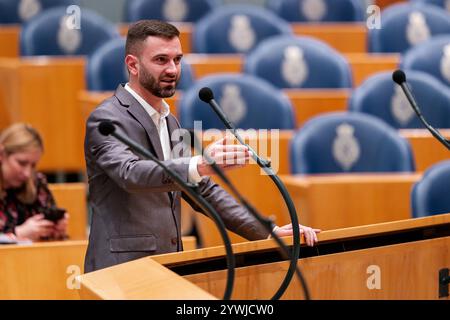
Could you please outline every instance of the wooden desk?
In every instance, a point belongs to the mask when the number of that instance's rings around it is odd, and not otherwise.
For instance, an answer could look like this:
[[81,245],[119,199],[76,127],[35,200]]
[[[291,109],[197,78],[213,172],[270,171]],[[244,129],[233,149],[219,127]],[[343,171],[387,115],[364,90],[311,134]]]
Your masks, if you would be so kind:
[[0,284],[0,299],[79,299],[75,277],[83,273],[84,258],[86,249],[87,241],[81,241],[44,242],[28,245],[8,245],[0,246]]
[[387,54],[365,53],[349,53],[343,55],[348,61],[351,67],[353,79],[353,87],[356,87],[360,85],[369,77],[377,73],[386,71],[390,71],[392,72],[397,69],[400,61],[400,54]]
[[307,121],[313,117],[329,112],[347,111],[348,100],[351,94],[351,90],[345,89],[284,89],[283,91],[289,98],[293,106],[296,120],[296,127],[299,128]]
[[375,1],[376,5],[377,5],[383,9],[391,5],[399,3],[407,2],[407,0],[377,0]]
[[19,43],[20,35],[20,25],[0,25],[0,57],[18,57],[20,49]]
[[341,53],[360,53],[367,52],[367,26],[363,23],[292,23],[291,26],[294,34],[301,36],[307,36],[315,38],[326,43]]
[[[400,134],[410,142],[413,151],[416,167],[416,171],[422,172],[438,162],[450,159],[449,151],[436,139],[431,134],[427,129],[399,129]],[[439,130],[446,139],[450,139],[450,129]]]
[[[440,269],[450,267],[450,214],[419,219],[412,219],[345,229],[333,230],[319,234],[319,246],[312,248],[303,247],[299,264],[309,288],[312,299],[439,299],[437,278]],[[264,260],[261,256],[268,256],[267,239],[256,243],[235,244],[233,248],[243,261],[236,270],[236,284],[232,299],[269,299],[279,287],[288,267],[288,261],[278,262],[276,258]],[[204,290],[219,298],[223,295],[226,277],[226,271],[220,268],[207,268],[215,259],[207,259],[210,252],[212,257],[221,249],[219,257],[223,259],[223,246],[169,257],[159,256],[152,257]],[[282,299],[304,299],[302,288],[295,278],[284,295]],[[378,270],[380,288],[369,289],[368,284]],[[202,273],[192,274],[187,268],[206,270]],[[259,261],[256,265],[250,261]]]
[[413,184],[419,180],[422,175],[416,174],[345,174],[343,175],[306,176],[282,176],[282,180],[285,184],[293,200],[299,215],[300,223],[326,230],[363,225],[411,218],[410,195]]
[[38,129],[44,139],[45,149],[43,157],[38,168],[43,171],[83,171],[85,166],[83,152],[84,129],[77,99],[77,93],[85,88],[85,61],[83,57],[71,58],[57,58],[35,57],[33,58],[0,58],[0,81],[2,85],[0,89],[0,109],[6,114],[7,124],[20,121],[30,123]]
[[[87,240],[71,241],[40,242],[29,245],[0,245],[0,252],[0,299],[69,299],[67,300],[79,299],[79,295],[78,291],[79,287],[75,281],[75,277],[83,274],[85,252],[87,247]],[[183,244],[186,251],[196,249],[196,237],[183,237]]]
[[[368,175],[333,175],[321,177],[311,177],[280,175],[281,179],[286,186],[295,206],[301,224],[326,230],[405,219],[411,217],[410,196],[412,185],[422,177],[418,174],[380,175],[366,174]],[[280,226],[291,222],[286,206],[282,200],[279,192],[267,177],[258,175],[254,167],[250,167],[241,172],[230,172],[230,178],[238,188],[257,209],[261,213],[272,218]],[[216,246],[222,243],[220,235],[212,221],[198,213],[195,217],[198,228],[200,240],[204,247]],[[230,237],[233,243],[245,242],[245,239],[229,231]],[[220,185],[219,179],[215,179]]]
[[[313,299],[438,299],[438,273],[441,268],[448,268],[450,261],[450,214],[443,214],[424,218],[404,220],[337,230],[325,231],[319,235],[319,244],[314,248],[301,247],[299,264]],[[77,279],[81,285],[81,297],[85,299],[184,299],[187,293],[171,289],[164,285],[170,271],[170,285],[177,287],[186,285],[185,279],[196,286],[185,288],[193,291],[192,299],[204,299],[206,292],[220,299],[224,291],[226,276],[224,246],[186,252],[148,257],[83,275]],[[287,270],[288,262],[282,261],[272,240],[262,240],[237,244],[233,244],[233,251],[237,258],[236,279],[232,299],[269,299],[278,288]],[[299,282],[294,278],[282,299],[304,299]],[[380,288],[371,288],[367,285],[373,275],[379,279]],[[284,237],[285,242],[292,243],[292,237]],[[157,270],[159,277],[152,276],[153,270]],[[373,269],[378,270],[377,274],[373,274]]]
[[49,184],[49,188],[55,199],[57,206],[66,209],[68,214],[70,215],[69,220],[67,233],[71,240],[83,240],[87,239],[87,222],[88,218],[87,209],[87,185],[84,183],[61,183],[57,184]]

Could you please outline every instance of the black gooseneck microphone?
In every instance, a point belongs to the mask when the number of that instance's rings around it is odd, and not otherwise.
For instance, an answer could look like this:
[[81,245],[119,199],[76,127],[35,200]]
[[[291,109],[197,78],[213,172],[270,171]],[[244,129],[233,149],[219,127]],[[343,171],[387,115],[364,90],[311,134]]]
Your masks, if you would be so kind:
[[239,134],[233,124],[229,121],[227,117],[220,107],[214,99],[213,91],[208,87],[203,87],[199,92],[199,96],[200,100],[209,104],[217,115],[221,120],[224,124],[227,129],[231,130],[233,134],[240,143],[245,146],[249,148],[250,151],[252,151],[254,160],[262,167],[270,168],[270,162],[258,156],[258,154],[248,145],[245,142]]
[[226,286],[223,299],[228,301],[231,297],[234,284],[235,272],[235,258],[232,250],[231,243],[224,224],[218,213],[196,190],[196,186],[185,182],[178,174],[169,168],[162,162],[152,154],[134,141],[117,131],[113,122],[109,120],[104,120],[99,123],[98,129],[102,135],[106,136],[111,135],[129,147],[136,152],[149,159],[155,162],[164,169],[180,188],[184,192],[206,213],[209,213],[210,218],[216,223],[223,240],[226,250],[228,274]]
[[[247,201],[241,194],[228,178],[223,171],[212,158],[201,150],[201,143],[194,132],[192,132],[192,136],[193,144],[197,147],[196,150],[199,154],[203,154],[203,156],[207,163],[227,186],[228,186],[233,194],[237,197],[240,202],[269,232],[277,244],[282,250],[281,254],[289,260],[290,253],[288,248],[282,239],[273,231],[274,227],[273,222],[262,215]],[[304,292],[305,300],[310,300],[310,295],[308,287],[306,281],[303,276],[300,270],[297,265],[296,274],[302,284],[302,287]]]
[[214,99],[213,91],[206,86],[199,91],[199,98],[203,101],[209,104],[225,125],[225,127],[231,130],[233,134],[240,143],[248,148],[253,154],[253,158],[256,162],[267,174],[275,184],[280,192],[288,208],[293,230],[293,247],[291,257],[290,265],[285,278],[282,283],[279,289],[274,295],[273,299],[279,299],[287,289],[297,268],[297,260],[299,259],[300,251],[300,232],[298,219],[295,207],[291,198],[286,188],[280,179],[275,173],[271,167],[270,162],[259,157],[257,153],[248,145],[246,144],[232,124]]
[[394,82],[398,84],[402,89],[406,96],[408,101],[415,112],[421,121],[424,125],[438,141],[440,141],[446,148],[450,150],[450,141],[444,138],[440,132],[429,124],[423,116],[417,103],[407,83],[405,73],[401,70],[397,70],[393,72],[392,78]]

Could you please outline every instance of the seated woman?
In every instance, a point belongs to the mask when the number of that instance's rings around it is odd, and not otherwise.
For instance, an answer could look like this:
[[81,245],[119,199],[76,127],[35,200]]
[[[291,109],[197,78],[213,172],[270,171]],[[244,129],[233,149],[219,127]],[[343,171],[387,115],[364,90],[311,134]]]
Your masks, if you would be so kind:
[[56,206],[54,198],[48,188],[46,179],[43,174],[36,172],[36,166],[40,159],[43,152],[43,142],[37,130],[27,124],[17,123],[5,129],[0,135],[0,234],[13,240],[29,240],[33,241],[46,240],[60,240],[66,238],[68,215],[63,213]]

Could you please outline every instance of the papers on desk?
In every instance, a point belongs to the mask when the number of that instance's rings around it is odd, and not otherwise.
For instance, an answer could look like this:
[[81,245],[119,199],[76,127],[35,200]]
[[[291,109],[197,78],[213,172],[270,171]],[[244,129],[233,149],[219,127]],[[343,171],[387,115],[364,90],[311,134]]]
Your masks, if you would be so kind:
[[0,233],[0,245],[13,244],[32,244],[32,241],[30,240],[19,240],[15,237],[12,235],[8,234]]

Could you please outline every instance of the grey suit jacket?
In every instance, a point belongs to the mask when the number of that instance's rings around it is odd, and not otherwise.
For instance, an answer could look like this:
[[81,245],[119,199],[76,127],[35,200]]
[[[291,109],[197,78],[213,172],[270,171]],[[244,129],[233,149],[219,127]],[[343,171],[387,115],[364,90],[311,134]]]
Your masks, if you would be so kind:
[[[163,153],[157,129],[147,112],[123,86],[119,85],[114,95],[103,102],[90,115],[86,123],[85,154],[89,186],[89,203],[92,214],[89,242],[85,260],[85,273],[146,256],[182,250],[180,223],[180,201],[181,193],[176,185],[162,168],[152,161],[143,159],[134,153],[126,146],[111,136],[105,137],[98,132],[98,124],[105,119],[112,120],[116,125],[116,129],[146,148],[163,161]],[[268,237],[268,232],[242,207],[227,193],[209,178],[205,176],[199,184],[199,190],[206,199],[220,214],[227,228],[249,240],[263,239]],[[176,172],[187,182],[189,162],[181,159],[165,160],[166,165]],[[175,117],[169,115],[167,122],[170,135],[179,125]],[[171,142],[173,147],[177,142]]]

